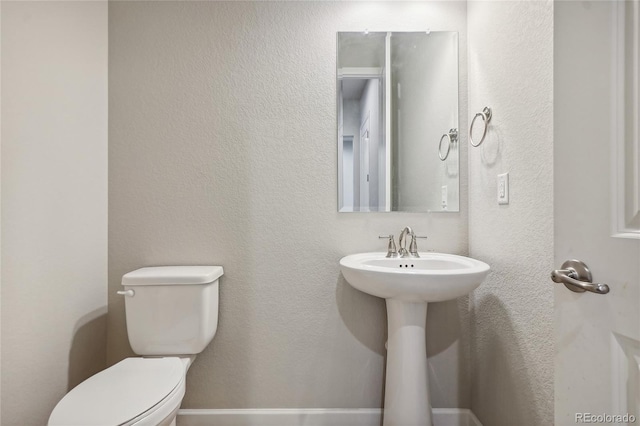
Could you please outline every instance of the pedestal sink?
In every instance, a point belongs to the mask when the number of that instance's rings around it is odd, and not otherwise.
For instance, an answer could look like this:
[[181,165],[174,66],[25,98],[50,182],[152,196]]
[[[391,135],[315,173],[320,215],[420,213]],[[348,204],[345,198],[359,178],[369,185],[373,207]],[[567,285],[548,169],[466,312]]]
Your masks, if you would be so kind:
[[466,257],[448,254],[427,252],[419,254],[420,258],[386,258],[386,253],[365,253],[346,256],[340,260],[341,271],[345,278],[354,288],[369,294],[386,299],[388,319],[388,334],[384,413],[383,426],[433,426],[429,394],[425,331],[427,308],[428,303],[449,300],[465,295],[477,288],[491,269],[486,263]]

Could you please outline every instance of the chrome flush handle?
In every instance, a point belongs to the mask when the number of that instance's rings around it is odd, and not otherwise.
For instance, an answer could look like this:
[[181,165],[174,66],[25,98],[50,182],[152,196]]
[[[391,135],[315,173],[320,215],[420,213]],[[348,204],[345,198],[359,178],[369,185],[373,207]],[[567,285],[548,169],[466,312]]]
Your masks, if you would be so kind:
[[581,293],[587,291],[599,294],[607,294],[610,290],[608,285],[606,284],[593,283],[591,273],[586,264],[578,260],[568,260],[562,264],[561,269],[553,270],[551,274],[551,280],[557,283],[562,283],[571,291]]

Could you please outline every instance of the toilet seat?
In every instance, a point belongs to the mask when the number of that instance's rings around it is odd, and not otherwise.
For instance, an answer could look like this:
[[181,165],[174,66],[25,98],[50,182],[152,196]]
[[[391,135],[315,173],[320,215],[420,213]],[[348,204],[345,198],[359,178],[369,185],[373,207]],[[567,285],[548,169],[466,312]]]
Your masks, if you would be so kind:
[[184,395],[186,370],[184,361],[176,357],[164,358],[128,358],[86,380],[68,393],[56,406],[49,419],[49,426],[85,426],[158,425],[167,416],[177,410]]

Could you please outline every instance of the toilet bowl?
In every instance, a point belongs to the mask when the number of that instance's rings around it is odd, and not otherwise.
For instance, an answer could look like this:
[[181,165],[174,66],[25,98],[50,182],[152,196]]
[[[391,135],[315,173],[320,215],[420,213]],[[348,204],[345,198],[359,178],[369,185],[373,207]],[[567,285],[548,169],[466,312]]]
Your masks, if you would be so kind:
[[125,297],[128,336],[132,348],[140,357],[127,358],[87,379],[64,396],[56,406],[50,416],[48,426],[175,426],[177,413],[185,393],[187,371],[195,358],[212,340],[217,330],[218,310],[218,279],[224,274],[221,266],[183,266],[143,268],[124,275],[122,283],[126,290],[117,292]]
[[49,426],[112,426],[116,425],[157,426],[175,425],[175,418],[185,392],[185,383],[186,373],[193,358],[164,357],[166,358],[128,358],[86,380],[71,391],[57,404],[49,419]]

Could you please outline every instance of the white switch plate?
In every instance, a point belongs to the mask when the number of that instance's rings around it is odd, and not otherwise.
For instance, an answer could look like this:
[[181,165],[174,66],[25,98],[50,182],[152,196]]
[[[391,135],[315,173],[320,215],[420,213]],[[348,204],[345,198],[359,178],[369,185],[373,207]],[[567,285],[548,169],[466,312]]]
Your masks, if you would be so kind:
[[447,185],[445,185],[441,187],[441,198],[442,208],[444,211],[447,207],[448,203],[448,189]]
[[502,174],[497,175],[497,196],[498,204],[504,205],[509,204],[509,172]]

